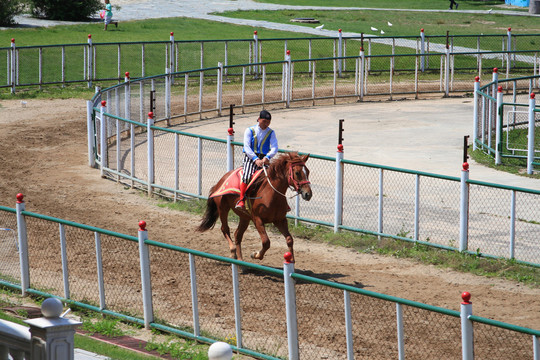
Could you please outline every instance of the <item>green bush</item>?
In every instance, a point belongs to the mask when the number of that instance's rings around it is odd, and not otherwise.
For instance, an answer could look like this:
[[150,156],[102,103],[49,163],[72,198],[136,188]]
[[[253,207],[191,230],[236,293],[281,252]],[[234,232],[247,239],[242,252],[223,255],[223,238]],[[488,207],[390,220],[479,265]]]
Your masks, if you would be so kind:
[[103,8],[105,6],[98,0],[29,0],[31,12],[35,17],[53,20],[62,20],[73,21],[86,20]]
[[20,0],[0,0],[0,26],[10,26],[15,24],[14,16],[22,12],[24,6]]

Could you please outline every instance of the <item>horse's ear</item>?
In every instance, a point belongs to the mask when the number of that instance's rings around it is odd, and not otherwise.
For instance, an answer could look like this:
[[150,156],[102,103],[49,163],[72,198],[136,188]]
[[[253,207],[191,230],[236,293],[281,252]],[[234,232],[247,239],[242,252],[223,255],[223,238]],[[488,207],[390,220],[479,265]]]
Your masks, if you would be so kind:
[[309,158],[310,154],[307,154],[301,157],[303,162],[305,163]]

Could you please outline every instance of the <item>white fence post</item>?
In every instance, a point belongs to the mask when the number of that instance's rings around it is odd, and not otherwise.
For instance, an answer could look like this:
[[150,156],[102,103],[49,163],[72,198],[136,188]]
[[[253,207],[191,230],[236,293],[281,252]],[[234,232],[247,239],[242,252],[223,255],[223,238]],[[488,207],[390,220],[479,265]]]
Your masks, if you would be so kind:
[[473,113],[473,151],[478,149],[477,148],[477,144],[476,143],[478,138],[478,134],[479,118],[478,120],[479,108],[478,102],[479,96],[477,92],[478,92],[480,88],[479,76],[475,76],[474,89],[474,101],[473,106],[474,104]]
[[216,105],[218,112],[218,116],[222,117],[222,103],[223,83],[223,63],[219,62],[218,63],[218,71],[217,82],[216,101]]
[[365,83],[364,85],[365,79],[365,54],[364,49],[362,46],[360,49],[360,54],[359,54],[361,58],[360,65],[360,73],[359,88],[360,100],[363,101],[364,95],[364,89]]
[[147,151],[148,161],[147,160],[148,166],[148,196],[152,196],[152,185],[154,182],[154,139],[152,127],[154,125],[153,112],[148,112],[147,129],[147,139],[148,147]]
[[234,130],[232,127],[228,128],[227,143],[227,172],[233,170],[234,164],[234,146],[232,143],[234,140]]
[[450,84],[450,50],[448,46],[448,44],[445,50],[446,57],[445,55],[445,96],[447,97],[449,96]]
[[94,111],[93,108],[93,104],[91,100],[87,100],[87,129],[88,151],[88,159],[90,167],[95,167],[95,158],[94,154],[95,144],[95,132],[93,118]]
[[347,353],[347,360],[354,360],[353,334],[352,315],[351,307],[350,294],[346,289],[344,292],[344,298],[345,320],[346,335]]
[[232,271],[233,291],[235,323],[236,345],[237,348],[243,348],[242,341],[242,328],[241,313],[240,290],[238,272],[238,268],[236,264],[232,263],[231,266]]
[[506,55],[507,61],[507,75],[509,75],[510,68],[512,67],[511,57],[512,55],[510,54],[511,48],[512,37],[511,36],[511,28],[509,27],[507,31],[507,46],[506,51],[507,51]]
[[18,237],[19,256],[20,264],[21,280],[21,284],[22,296],[27,296],[26,291],[30,286],[29,260],[28,255],[28,251],[27,230],[25,218],[22,213],[25,209],[24,195],[21,192],[16,195],[17,200],[16,205],[17,231]]
[[472,321],[468,318],[472,315],[472,303],[469,301],[471,296],[470,292],[462,292],[462,298],[463,302],[461,302],[461,326],[462,348],[462,360],[473,360],[474,358],[473,329]]
[[88,88],[92,88],[93,70],[93,52],[92,35],[88,33],[88,39],[87,66],[87,71],[88,79],[87,84]]
[[340,58],[343,57],[343,46],[342,29],[339,29],[338,32],[338,52],[337,56],[341,59],[338,60],[338,73],[340,78],[342,77],[343,59]]
[[462,166],[461,179],[460,204],[460,240],[459,251],[462,252],[468,250],[468,227],[469,205],[469,185],[467,182],[469,179],[469,164],[465,161]]
[[425,68],[425,55],[424,57],[425,51],[425,39],[424,28],[422,28],[420,34],[421,42],[420,47],[421,59],[421,63],[420,67],[422,72],[424,72]]
[[533,168],[534,154],[535,150],[534,147],[535,141],[534,143],[535,137],[535,111],[534,113],[535,105],[535,94],[531,92],[529,101],[528,118],[528,140],[527,163],[527,174],[533,174]]
[[405,337],[404,330],[403,313],[403,309],[401,304],[396,302],[396,316],[397,328],[398,350],[398,359],[401,360],[405,360]]
[[195,336],[200,336],[199,308],[198,303],[197,278],[196,273],[195,256],[191,253],[189,254],[190,276],[190,284],[192,303],[193,328]]
[[[124,79],[126,83],[125,88],[125,93],[124,98],[125,102],[124,107],[124,117],[127,119],[131,119],[131,89],[130,78],[130,74],[129,72],[125,72],[125,79]],[[120,143],[120,139],[118,138],[116,143]],[[120,171],[120,167],[116,170]]]
[[502,108],[503,98],[502,86],[497,86],[496,109],[496,119],[495,123],[496,128],[495,130],[496,134],[495,149],[495,164],[499,166],[502,162],[501,156],[502,148],[502,142],[501,140],[502,136],[501,131],[502,133],[502,126],[503,122],[504,112]]
[[11,40],[11,53],[10,64],[11,62],[10,69],[10,78],[11,92],[13,95],[16,91],[16,80],[17,76],[16,75],[17,67],[16,60],[17,58],[16,53],[16,49],[15,40],[13,37]]
[[[254,63],[259,63],[260,61],[258,55],[259,51],[258,50],[259,48],[258,33],[255,29],[253,37],[254,39],[254,50],[253,48],[254,56]],[[256,65],[255,68],[255,78],[258,78],[259,70],[259,65]]]
[[67,252],[67,246],[65,232],[65,228],[63,224],[59,224],[59,230],[60,242],[61,254],[62,272],[63,282],[64,296],[67,300],[70,298],[69,275],[68,261]]
[[295,289],[295,281],[291,276],[294,271],[294,263],[291,262],[292,258],[292,254],[288,252],[284,254],[285,261],[284,264],[284,276],[285,296],[286,310],[287,328],[288,348],[289,360],[299,360],[298,326],[297,325],[296,300]]
[[290,104],[291,94],[291,80],[292,82],[291,75],[291,59],[290,50],[286,50],[285,62],[286,60],[285,67],[285,92],[286,104],[286,108],[289,108]]
[[100,309],[102,310],[106,308],[105,286],[103,270],[102,252],[101,239],[101,235],[96,231],[95,233],[94,231],[95,245],[96,260],[97,276],[98,285],[99,301]]
[[105,176],[104,170],[107,166],[107,122],[105,114],[106,110],[106,106],[107,102],[104,100],[101,101],[100,116],[100,153],[101,167],[100,172],[101,177]]
[[342,222],[343,202],[343,165],[342,161],[344,156],[343,151],[343,145],[339,143],[337,147],[336,160],[336,175],[335,198],[334,225],[334,233],[337,233]]
[[[174,32],[170,32],[170,43],[171,41],[170,47],[169,68],[171,73],[175,72],[176,71],[175,67],[176,63],[175,58],[176,53],[175,52],[175,45]],[[171,75],[170,81],[172,86],[174,83],[174,77]]]
[[148,232],[146,229],[146,221],[139,221],[138,239],[140,262],[141,280],[142,288],[143,312],[145,328],[150,330],[150,325],[154,320],[152,300],[152,293],[150,269],[150,262],[148,246],[144,243],[148,238]]

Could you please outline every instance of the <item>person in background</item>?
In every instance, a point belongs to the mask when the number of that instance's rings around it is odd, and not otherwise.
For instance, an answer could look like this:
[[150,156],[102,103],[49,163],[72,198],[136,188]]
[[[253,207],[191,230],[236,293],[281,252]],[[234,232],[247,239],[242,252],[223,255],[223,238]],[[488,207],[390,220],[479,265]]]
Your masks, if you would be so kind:
[[112,15],[113,17],[112,9],[112,5],[111,5],[109,0],[105,0],[105,9],[106,13],[104,19],[104,31],[108,30],[107,29],[108,24],[113,23],[114,23],[117,28],[118,26],[118,21],[112,21]]
[[244,199],[247,186],[254,172],[269,164],[271,158],[277,154],[278,150],[278,142],[274,131],[269,127],[271,120],[271,115],[267,110],[262,110],[257,120],[258,125],[246,128],[244,135],[244,143],[243,150],[244,154],[242,183],[240,185],[240,198],[235,207],[245,210],[245,203]]
[[455,0],[450,0],[450,5],[449,10],[453,10],[453,6],[455,5],[455,9],[457,10],[459,5]]

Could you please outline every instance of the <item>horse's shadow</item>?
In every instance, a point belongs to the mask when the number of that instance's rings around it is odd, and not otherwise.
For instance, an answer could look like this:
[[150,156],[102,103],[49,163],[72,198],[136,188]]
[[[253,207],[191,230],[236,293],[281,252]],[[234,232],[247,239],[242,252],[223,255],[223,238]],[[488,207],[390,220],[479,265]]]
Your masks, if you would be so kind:
[[[295,269],[295,273],[319,279],[324,280],[335,282],[345,285],[352,286],[361,289],[367,286],[357,281],[347,282],[341,282],[336,279],[342,279],[348,276],[343,274],[337,273],[317,273],[310,270],[305,270]],[[283,277],[280,275],[268,272],[255,268],[244,266],[240,266],[240,273],[243,275],[251,275],[264,278],[265,280],[269,280],[275,282],[283,283]],[[312,282],[301,279],[295,279],[296,285],[309,284]],[[274,267],[269,267],[278,270],[282,270],[282,268]]]

